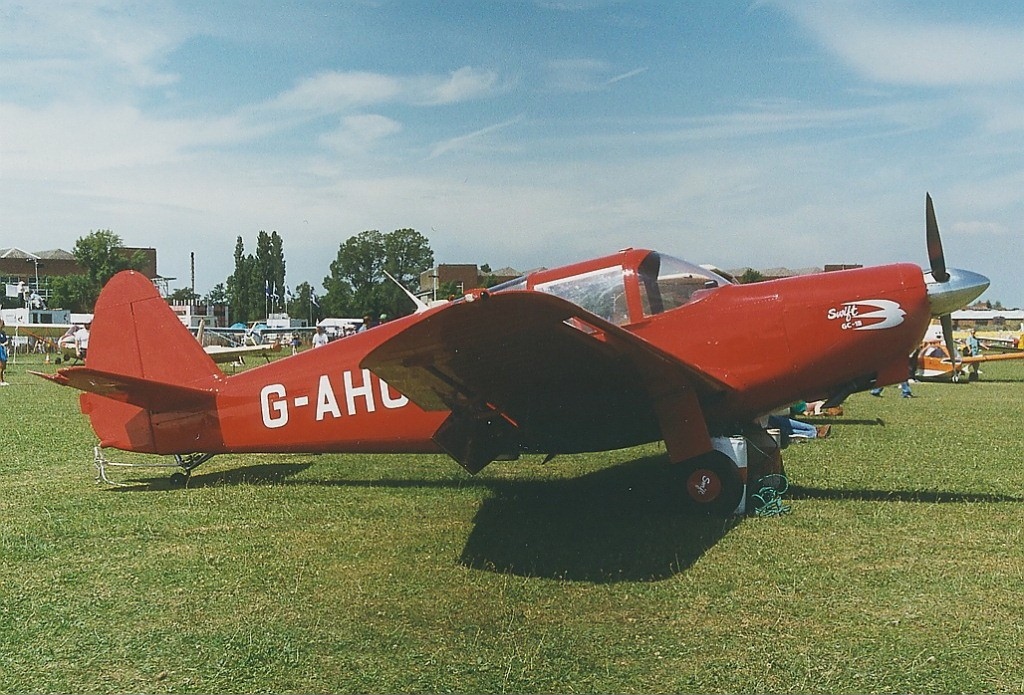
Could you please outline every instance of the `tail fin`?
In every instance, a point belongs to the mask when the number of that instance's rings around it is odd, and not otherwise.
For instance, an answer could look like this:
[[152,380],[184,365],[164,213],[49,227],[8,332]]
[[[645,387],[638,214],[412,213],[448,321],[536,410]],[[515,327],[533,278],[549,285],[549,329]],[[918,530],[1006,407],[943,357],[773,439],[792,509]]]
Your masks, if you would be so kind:
[[136,271],[125,271],[114,276],[103,289],[96,304],[85,366],[96,370],[149,380],[202,388],[222,379],[223,374],[196,339],[170,308],[149,279]]
[[113,277],[103,289],[96,304],[91,327],[85,366],[62,369],[54,376],[42,375],[55,382],[88,391],[81,398],[82,412],[88,415],[101,446],[151,453],[181,453],[214,449],[219,439],[218,429],[210,424],[209,412],[215,405],[217,387],[226,377],[160,295],[151,281],[135,271],[125,271]]

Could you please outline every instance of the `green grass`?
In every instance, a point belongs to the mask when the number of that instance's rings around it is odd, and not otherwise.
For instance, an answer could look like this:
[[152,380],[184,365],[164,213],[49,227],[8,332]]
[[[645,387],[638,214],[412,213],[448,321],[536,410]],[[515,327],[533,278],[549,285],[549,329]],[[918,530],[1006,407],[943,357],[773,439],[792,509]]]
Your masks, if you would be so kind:
[[792,511],[787,517],[712,521],[685,516],[665,483],[668,470],[660,445],[603,454],[493,464],[473,478],[444,456],[220,456],[198,469],[188,490],[169,487],[165,470],[114,471],[124,489],[97,484],[91,459],[94,440],[73,393],[25,374],[25,368],[50,368],[19,356],[0,395],[0,450],[4,457],[0,496],[0,692],[1007,692],[1024,690],[1024,631],[1019,604],[1024,582],[1020,413],[1024,411],[1024,364],[996,363],[983,366],[983,382],[966,385],[916,384],[914,400],[889,387],[881,400],[861,393],[850,397],[828,440],[790,446],[785,452]]

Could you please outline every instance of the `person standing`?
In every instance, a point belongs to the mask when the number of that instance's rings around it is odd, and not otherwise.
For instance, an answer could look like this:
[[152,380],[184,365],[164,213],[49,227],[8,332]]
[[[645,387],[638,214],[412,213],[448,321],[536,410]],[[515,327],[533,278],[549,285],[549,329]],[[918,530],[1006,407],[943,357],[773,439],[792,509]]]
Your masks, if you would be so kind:
[[8,351],[9,339],[4,329],[5,325],[3,320],[0,318],[0,387],[5,387],[10,385],[6,380],[6,372],[8,357]]
[[362,324],[356,332],[362,332],[370,329],[378,325],[378,319],[373,315],[369,313],[364,315]]
[[329,342],[329,338],[326,333],[324,326],[318,325],[316,328],[316,332],[313,337],[312,342],[312,347],[315,348],[321,347],[325,345]]
[[[980,341],[977,336],[976,329],[972,328],[966,341],[967,355],[973,357],[980,356],[981,352],[981,346]],[[969,370],[968,381],[976,381],[979,377],[979,362],[971,362],[969,365]]]
[[[908,381],[904,381],[900,383],[901,395],[905,398],[913,398],[914,396]],[[883,389],[882,387],[877,387],[870,390],[870,394],[877,397],[881,397]]]
[[86,358],[88,347],[90,333],[91,323],[86,323],[83,327],[76,331],[74,335],[76,358],[84,361]]

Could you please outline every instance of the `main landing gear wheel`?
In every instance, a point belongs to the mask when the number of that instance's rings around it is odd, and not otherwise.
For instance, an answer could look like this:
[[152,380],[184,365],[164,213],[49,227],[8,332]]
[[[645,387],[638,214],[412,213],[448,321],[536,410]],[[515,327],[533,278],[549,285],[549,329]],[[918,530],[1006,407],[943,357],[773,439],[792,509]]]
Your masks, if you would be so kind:
[[206,461],[213,458],[214,454],[210,453],[201,453],[197,452],[188,454],[175,454],[174,456],[177,466],[181,469],[171,475],[169,481],[172,486],[177,487],[186,487],[190,479],[193,470]]
[[682,463],[685,488],[684,499],[688,508],[695,510],[710,516],[725,517],[734,513],[741,500],[743,492],[743,483],[738,469],[730,457],[725,453],[715,450]]

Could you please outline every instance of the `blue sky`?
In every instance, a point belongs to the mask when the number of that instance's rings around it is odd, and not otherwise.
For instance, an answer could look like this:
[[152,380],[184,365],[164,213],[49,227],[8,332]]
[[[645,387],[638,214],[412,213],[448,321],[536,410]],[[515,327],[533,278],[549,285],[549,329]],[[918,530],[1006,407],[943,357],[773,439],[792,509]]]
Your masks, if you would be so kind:
[[381,0],[314,2],[45,2],[0,0],[0,244],[33,251],[63,247],[95,229],[112,229],[129,245],[157,247],[160,274],[177,278],[171,288],[189,285],[189,252],[196,254],[196,289],[203,294],[230,274],[235,238],[241,235],[251,253],[259,230],[278,231],[284,239],[289,284],[320,283],[343,240],[365,230],[413,227],[428,237],[438,262],[531,268],[556,265],[632,246],[654,248],[689,260],[729,268],[927,261],[924,240],[924,192],[933,194],[949,265],[983,272],[994,281],[984,298],[1024,307],[1024,280],[1019,270],[1024,206],[1024,5],[1017,2],[727,2],[621,2],[594,0],[404,2]]

